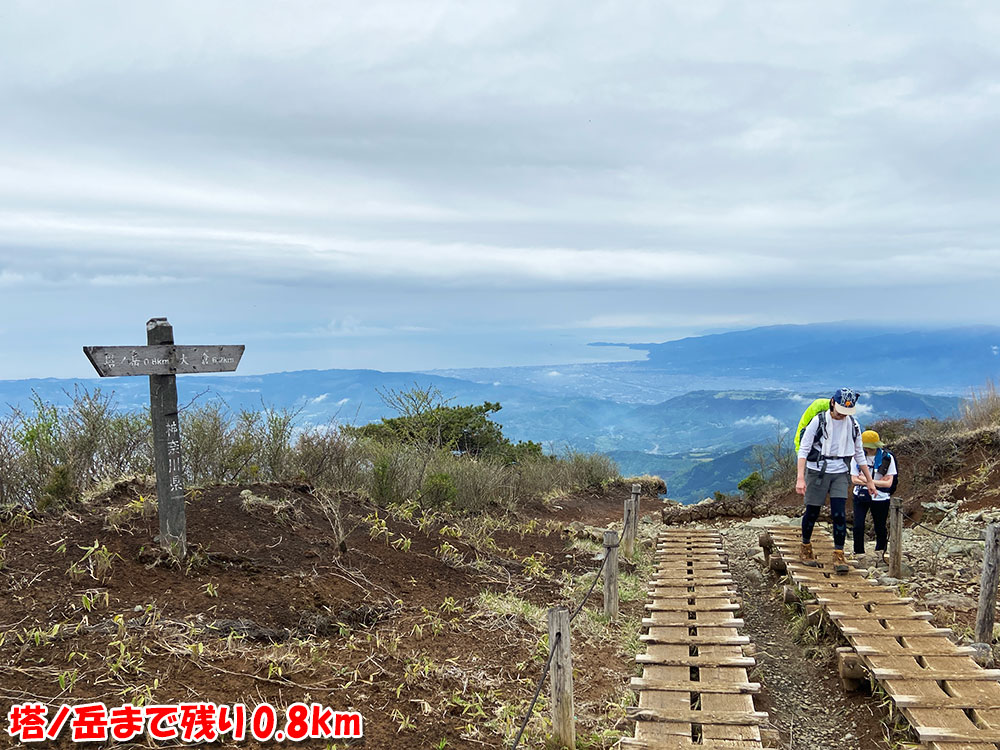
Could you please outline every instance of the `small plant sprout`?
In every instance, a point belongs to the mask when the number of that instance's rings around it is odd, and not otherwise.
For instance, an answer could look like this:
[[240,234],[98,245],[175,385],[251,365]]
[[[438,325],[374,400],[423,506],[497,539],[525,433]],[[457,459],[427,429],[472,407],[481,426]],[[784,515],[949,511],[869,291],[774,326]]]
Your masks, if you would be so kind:
[[385,537],[386,544],[389,544],[391,533],[385,519],[379,516],[378,511],[367,516],[365,520],[370,526],[370,537],[373,541],[381,536]]
[[412,545],[412,539],[404,536],[400,536],[395,539],[391,543],[393,547],[407,553]]
[[114,559],[119,556],[115,553],[111,553],[106,546],[100,544],[96,539],[94,544],[88,547],[78,546],[85,553],[81,559],[71,564],[68,573],[73,580],[78,580],[86,573],[99,582],[105,582],[110,579]]

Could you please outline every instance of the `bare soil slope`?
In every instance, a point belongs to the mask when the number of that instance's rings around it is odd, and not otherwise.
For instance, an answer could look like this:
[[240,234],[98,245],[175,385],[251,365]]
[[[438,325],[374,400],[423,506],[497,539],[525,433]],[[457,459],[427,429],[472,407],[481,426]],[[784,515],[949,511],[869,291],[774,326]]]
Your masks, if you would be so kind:
[[[321,702],[338,710],[360,710],[366,719],[366,746],[381,748],[467,748],[497,745],[523,715],[542,666],[545,608],[578,601],[596,568],[593,543],[574,541],[563,531],[568,520],[602,524],[621,515],[621,492],[571,497],[512,521],[457,524],[410,507],[392,516],[352,497],[339,498],[346,552],[327,505],[302,486],[209,487],[192,493],[188,504],[189,559],[181,566],[159,553],[153,540],[158,528],[147,498],[153,488],[130,481],[57,517],[17,516],[4,524],[0,583],[4,591],[0,683],[4,714],[11,703],[39,699],[51,705],[99,699],[109,704],[194,701],[261,703]],[[600,587],[591,598],[573,645],[579,712],[593,747],[611,746],[602,734],[622,718],[628,676],[633,673],[632,653],[623,650],[644,602],[644,584],[634,581],[621,623],[608,625],[592,614],[600,610]],[[326,747],[326,742],[307,741],[298,746]]]

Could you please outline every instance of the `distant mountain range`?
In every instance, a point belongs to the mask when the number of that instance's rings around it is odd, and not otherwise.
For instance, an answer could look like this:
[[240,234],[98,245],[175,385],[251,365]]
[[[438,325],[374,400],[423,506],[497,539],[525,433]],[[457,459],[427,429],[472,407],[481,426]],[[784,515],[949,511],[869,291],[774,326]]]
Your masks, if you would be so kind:
[[[629,345],[649,352],[649,362],[560,365],[544,368],[503,368],[424,373],[360,370],[301,371],[254,376],[224,375],[178,377],[181,404],[197,399],[222,399],[231,409],[259,409],[262,405],[299,410],[302,424],[342,423],[365,424],[391,414],[377,392],[431,384],[458,405],[498,400],[504,407],[496,417],[511,438],[541,441],[552,453],[569,449],[606,452],[617,460],[625,473],[655,473],[668,479],[673,498],[697,499],[717,489],[730,492],[746,472],[745,449],[755,443],[772,441],[781,430],[793,428],[807,402],[844,384],[864,390],[859,417],[863,423],[886,417],[944,417],[957,412],[961,394],[1000,372],[1000,328],[968,328],[934,332],[875,331],[851,324],[764,328],[656,344]],[[51,379],[0,381],[0,404],[28,405],[33,391],[46,401],[65,405],[74,386],[114,390],[120,409],[143,409],[148,407],[148,382],[143,378],[94,379],[76,381]]]
[[541,367],[448,370],[436,372],[468,380],[518,385],[543,391],[652,404],[694,389],[786,389],[827,391],[844,384],[863,390],[902,390],[966,396],[970,387],[982,386],[988,379],[1000,379],[1000,326],[983,326],[917,330],[869,323],[845,322],[820,324],[774,326],[688,338],[657,344],[597,343],[593,346],[616,346],[649,352],[646,361]]

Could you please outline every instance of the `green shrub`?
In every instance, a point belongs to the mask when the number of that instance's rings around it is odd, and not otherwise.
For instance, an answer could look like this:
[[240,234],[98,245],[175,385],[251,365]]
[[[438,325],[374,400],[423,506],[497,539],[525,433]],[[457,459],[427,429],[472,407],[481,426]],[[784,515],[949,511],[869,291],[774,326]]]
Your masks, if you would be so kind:
[[453,457],[450,473],[454,480],[457,492],[456,507],[460,511],[477,512],[492,506],[512,507],[516,502],[512,494],[514,470],[509,464],[491,458]]
[[64,508],[70,504],[77,496],[77,488],[73,480],[72,473],[69,466],[64,463],[53,467],[43,488],[36,507],[41,511]]
[[503,460],[509,462],[542,455],[542,444],[531,442],[513,443],[502,434],[502,425],[491,420],[489,416],[501,411],[500,403],[486,402],[480,405],[451,406],[437,388],[416,386],[406,391],[389,390],[380,392],[383,402],[397,412],[398,416],[360,427],[347,429],[351,434],[385,443],[394,443],[448,450],[465,455]]
[[455,505],[458,498],[458,491],[454,481],[448,473],[430,473],[425,477],[420,493],[421,503],[427,507],[448,508]]
[[293,451],[293,473],[296,479],[320,488],[352,492],[365,488],[365,476],[364,465],[368,457],[364,447],[357,439],[348,436],[334,425],[309,429],[298,433]]
[[767,485],[767,481],[758,471],[754,471],[749,475],[738,483],[737,487],[749,500],[754,501],[761,497]]
[[605,483],[618,479],[620,475],[617,465],[611,458],[603,454],[587,454],[576,452],[572,452],[563,458],[567,471],[567,478],[570,486],[574,488],[586,488],[593,489],[602,487]]

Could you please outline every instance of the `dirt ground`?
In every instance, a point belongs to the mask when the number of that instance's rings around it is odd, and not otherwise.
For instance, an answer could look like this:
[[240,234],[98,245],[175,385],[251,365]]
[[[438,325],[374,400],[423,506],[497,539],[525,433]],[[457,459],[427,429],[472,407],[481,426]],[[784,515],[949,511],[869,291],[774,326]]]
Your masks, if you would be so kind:
[[[382,511],[354,498],[337,498],[347,551],[342,551],[330,507],[302,486],[211,487],[191,492],[187,512],[190,555],[182,566],[155,551],[156,522],[147,485],[130,481],[57,517],[18,516],[4,523],[1,579],[4,591],[0,683],[4,714],[13,702],[38,699],[50,705],[99,699],[111,704],[195,701],[262,703],[320,702],[341,711],[358,710],[365,716],[365,747],[445,748],[495,747],[524,716],[544,659],[545,609],[578,603],[594,576],[598,545],[564,532],[569,521],[601,525],[621,515],[621,492],[567,497],[512,518],[479,517],[458,522],[410,507]],[[623,594],[623,616],[617,624],[602,621],[599,586],[574,628],[573,659],[577,673],[576,700],[587,747],[610,747],[622,725],[645,586],[637,577]],[[544,699],[530,726],[525,747],[540,747],[547,715]],[[326,742],[306,741],[297,746],[328,747]]]
[[[36,699],[52,705],[99,699],[111,705],[213,701],[221,704],[319,702],[341,711],[358,710],[365,718],[365,748],[507,748],[528,706],[545,659],[546,608],[577,605],[595,577],[598,529],[620,521],[626,488],[574,495],[523,510],[517,517],[481,515],[457,521],[410,505],[386,510],[349,496],[328,501],[302,486],[209,487],[191,492],[188,505],[189,558],[182,565],[155,551],[156,520],[148,500],[152,487],[129,481],[57,517],[11,517],[0,530],[0,573],[5,599],[0,621],[0,698],[5,716],[10,703]],[[757,706],[767,712],[785,750],[886,748],[883,715],[870,695],[845,696],[835,675],[832,639],[798,638],[771,576],[754,562],[757,532],[737,520],[712,523],[723,532],[741,594],[747,633],[756,644],[759,663],[752,677],[764,685]],[[633,729],[624,712],[635,700],[627,685],[633,674],[652,554],[646,545],[634,565],[623,562],[622,617],[609,624],[600,613],[600,585],[572,627],[579,748],[609,748]],[[549,721],[545,690],[521,747],[542,748]],[[640,528],[648,545],[659,527],[648,500]],[[307,740],[295,746],[333,748],[349,745]],[[122,742],[115,747],[152,747]],[[256,747],[248,742],[223,747]]]

